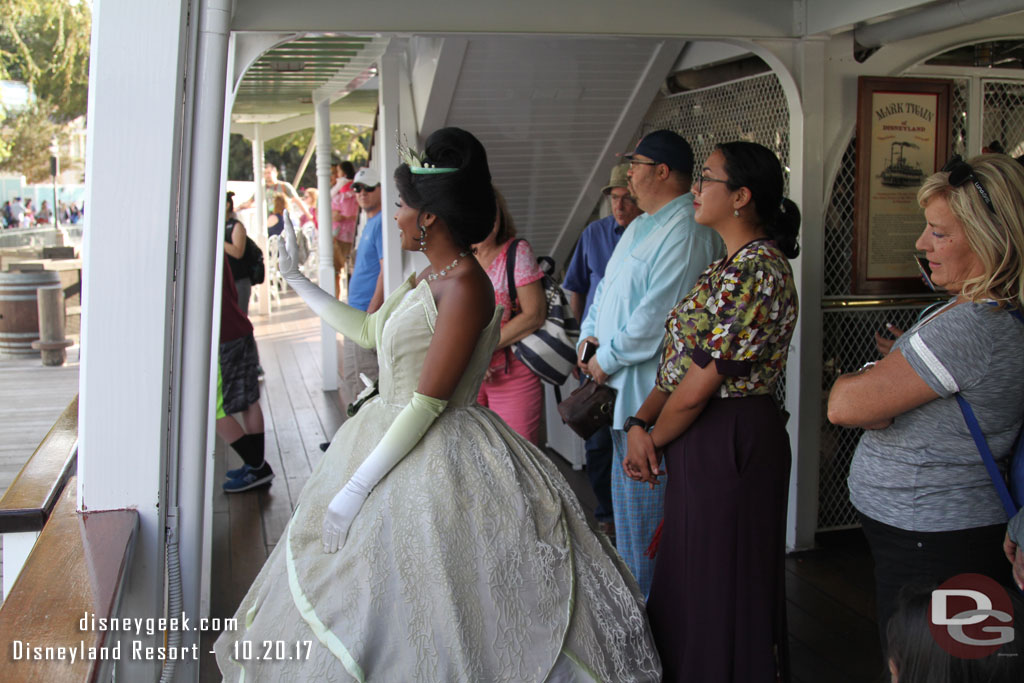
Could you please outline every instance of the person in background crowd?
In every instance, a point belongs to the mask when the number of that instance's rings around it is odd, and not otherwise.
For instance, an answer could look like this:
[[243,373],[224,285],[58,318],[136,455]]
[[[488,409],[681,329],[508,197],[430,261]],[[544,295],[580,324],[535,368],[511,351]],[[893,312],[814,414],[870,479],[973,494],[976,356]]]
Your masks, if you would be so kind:
[[352,189],[352,183],[355,173],[353,164],[346,160],[332,166],[332,177],[333,183],[331,194],[333,245],[333,260],[335,276],[335,295],[341,300],[341,272],[347,265],[352,253],[352,248],[355,237],[359,206],[356,194]]
[[[238,304],[238,295],[229,264],[225,263],[223,268],[218,377],[217,408],[215,428],[218,436],[228,443],[243,460],[243,466],[228,471],[222,487],[225,493],[237,493],[270,483],[275,475],[265,457],[265,432],[262,410],[259,402],[260,394],[258,374],[259,360],[252,324]],[[241,423],[232,416],[240,413]]]
[[35,224],[35,216],[31,198],[26,198],[24,203],[25,209],[21,220],[22,227],[33,227]]
[[302,203],[305,209],[301,223],[304,227],[307,223],[311,223],[318,229],[317,205],[318,197],[318,189],[311,187],[305,189],[302,196]]
[[20,227],[23,216],[25,212],[25,208],[21,201],[21,197],[15,197],[10,204],[9,213],[10,211],[9,227],[15,228]]
[[[273,163],[267,162],[264,166],[263,178],[265,187],[264,196],[267,214],[279,213],[275,210],[274,202],[276,194],[281,192],[287,201],[300,202],[298,194],[291,184],[278,178],[278,169]],[[251,197],[237,207],[239,211],[251,208],[256,197]]]
[[635,416],[626,421],[629,449],[624,471],[635,481],[657,485],[659,475],[667,470],[664,523],[655,545],[656,563],[647,611],[664,666],[665,681],[697,680],[724,683],[772,683],[789,680],[784,576],[785,531],[791,454],[784,416],[773,399],[777,381],[784,375],[786,360],[798,313],[797,295],[789,260],[798,256],[799,209],[785,197],[782,167],[774,153],[755,142],[731,142],[716,146],[693,185],[695,221],[711,228],[724,240],[729,256],[710,265],[667,318],[664,351],[655,386]]
[[882,643],[901,587],[916,581],[941,583],[955,574],[978,572],[1008,585],[1011,580],[1003,549],[1008,519],[957,401],[958,394],[970,405],[996,463],[1007,463],[1023,421],[1020,407],[1024,402],[1024,325],[1010,313],[1024,309],[1024,169],[1009,156],[994,154],[977,156],[966,162],[955,156],[943,170],[926,179],[916,195],[927,223],[915,246],[927,257],[933,284],[948,291],[952,298],[879,351],[888,351],[880,361],[836,379],[828,399],[828,419],[836,425],[865,428],[854,454],[848,480],[851,502],[857,510],[874,559],[878,621]]
[[491,281],[496,303],[503,307],[500,338],[478,393],[478,402],[494,411],[518,433],[533,444],[537,444],[543,408],[543,390],[539,378],[511,352],[510,345],[528,336],[541,327],[547,314],[547,304],[541,280],[544,275],[527,240],[519,240],[516,245],[514,280],[517,293],[516,305],[512,305],[507,267],[509,248],[515,237],[515,225],[503,196],[495,189],[497,214],[493,229],[482,242],[473,245],[474,254]]
[[226,197],[226,205],[224,229],[224,249],[237,293],[237,304],[247,318],[252,285],[248,265],[243,262],[246,247],[247,235],[245,227],[237,218],[234,211],[233,199],[234,193],[229,191]]
[[273,212],[267,216],[267,232],[268,238],[283,233],[284,221],[283,215],[287,208],[286,196],[282,193],[276,193],[273,198]]
[[36,215],[37,224],[46,225],[50,224],[53,214],[48,204],[47,200],[43,200],[39,210]]
[[[367,219],[359,244],[348,293],[348,305],[371,314],[378,309],[383,301],[383,251],[381,189],[378,171],[368,167],[359,170],[352,183],[352,190],[355,194],[360,208],[366,213]],[[344,382],[350,403],[365,389],[360,374],[366,375],[370,380],[377,380],[377,363],[376,352],[347,341],[343,347]]]
[[613,454],[612,493],[617,548],[636,577],[645,596],[650,588],[655,563],[645,554],[663,514],[663,487],[651,487],[627,478],[621,466],[626,456],[625,419],[634,416],[655,381],[662,342],[665,316],[692,286],[706,266],[724,253],[721,239],[711,230],[693,222],[693,197],[689,192],[694,161],[690,143],[669,130],[657,130],[644,137],[629,156],[630,189],[643,213],[632,222],[613,252],[588,313],[582,324],[578,354],[587,340],[599,345],[596,354],[586,363],[580,362],[580,369],[600,383],[606,383],[617,390],[612,427]]
[[[588,225],[582,233],[562,285],[569,293],[570,305],[577,320],[582,322],[588,313],[598,286],[604,275],[607,262],[629,224],[642,213],[628,189],[628,165],[613,166],[608,184],[601,190],[611,203],[611,214]],[[586,440],[586,469],[598,503],[594,511],[600,530],[614,540],[615,534],[611,488],[612,450],[611,429],[606,425]]]

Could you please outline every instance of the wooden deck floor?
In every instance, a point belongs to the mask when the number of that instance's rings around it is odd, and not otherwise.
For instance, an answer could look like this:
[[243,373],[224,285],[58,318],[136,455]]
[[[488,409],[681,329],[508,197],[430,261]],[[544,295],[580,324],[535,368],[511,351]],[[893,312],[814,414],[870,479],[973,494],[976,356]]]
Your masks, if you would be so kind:
[[[268,489],[227,496],[215,491],[213,503],[214,515],[212,616],[230,617],[281,534],[297,496],[321,453],[317,444],[330,438],[344,420],[338,394],[320,391],[319,325],[291,292],[282,298],[282,306],[270,318],[253,316],[262,364],[266,373],[261,400],[266,422],[267,455],[278,476]],[[821,535],[817,550],[791,555],[787,560],[788,613],[794,680],[800,683],[860,683],[881,681],[882,665],[876,630],[870,556],[859,530]],[[574,472],[561,457],[551,456],[579,496],[585,509],[593,509],[594,499],[584,472]],[[218,448],[216,479],[220,482],[226,469],[240,465],[237,455]],[[202,663],[202,681],[220,680],[211,657]]]

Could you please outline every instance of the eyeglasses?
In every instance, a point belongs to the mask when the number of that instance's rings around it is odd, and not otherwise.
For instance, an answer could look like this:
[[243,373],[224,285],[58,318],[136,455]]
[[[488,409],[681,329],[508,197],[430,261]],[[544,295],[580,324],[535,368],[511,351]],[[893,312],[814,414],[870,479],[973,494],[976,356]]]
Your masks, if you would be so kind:
[[982,199],[993,214],[997,214],[988,192],[974,172],[973,168],[962,159],[960,155],[954,155],[943,167],[940,171],[949,173],[948,180],[950,186],[958,188],[971,181]]
[[352,190],[354,193],[371,192],[375,190],[379,185],[375,185],[371,187],[361,184],[352,184]]
[[703,175],[699,175],[694,184],[696,185],[698,194],[699,193],[703,192],[703,184],[706,182],[716,182],[726,184],[730,181],[723,179],[718,179],[710,177]]

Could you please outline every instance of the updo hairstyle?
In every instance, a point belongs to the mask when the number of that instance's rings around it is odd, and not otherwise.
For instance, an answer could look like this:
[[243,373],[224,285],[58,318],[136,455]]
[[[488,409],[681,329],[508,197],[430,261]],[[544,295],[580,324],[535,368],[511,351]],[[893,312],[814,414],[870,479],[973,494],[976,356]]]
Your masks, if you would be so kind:
[[780,162],[773,152],[760,144],[744,141],[737,141],[715,145],[725,158],[725,170],[728,177],[726,185],[732,192],[744,187],[750,191],[758,222],[787,258],[796,258],[799,254],[798,234],[801,220],[799,210],[795,203],[783,196],[784,181]]
[[433,213],[445,222],[456,245],[464,249],[484,240],[493,229],[496,213],[496,204],[485,148],[470,132],[454,127],[436,130],[426,141],[422,161],[434,167],[459,169],[453,172],[432,174],[414,174],[405,162],[396,169],[394,176],[398,191],[404,203],[422,213]]

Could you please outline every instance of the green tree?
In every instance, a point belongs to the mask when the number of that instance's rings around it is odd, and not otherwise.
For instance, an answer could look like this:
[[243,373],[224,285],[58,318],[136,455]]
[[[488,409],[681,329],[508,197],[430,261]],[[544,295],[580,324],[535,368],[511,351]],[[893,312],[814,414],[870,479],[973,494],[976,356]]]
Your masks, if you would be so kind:
[[91,3],[80,0],[0,0],[0,79],[20,81],[29,85],[39,99],[53,105],[53,116],[57,122],[65,122],[86,114],[91,26]]
[[24,174],[28,183],[44,182],[50,178],[49,160],[51,144],[55,137],[62,144],[66,143],[67,129],[53,120],[54,108],[43,101],[38,101],[27,109],[7,116],[0,124],[0,136],[6,144],[6,150],[0,147],[0,172]]
[[[299,165],[314,133],[313,129],[307,129],[268,140],[264,146],[264,158],[281,169],[284,178],[290,182]],[[356,166],[365,165],[368,161],[373,132],[371,128],[346,125],[333,125],[331,129],[331,143],[334,156],[352,161]],[[251,143],[238,134],[232,134],[229,141],[228,178],[232,180],[252,180],[252,158]],[[316,186],[315,160],[311,159],[297,186]]]

